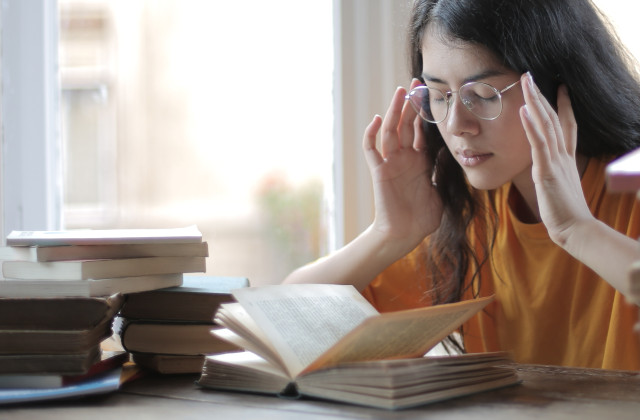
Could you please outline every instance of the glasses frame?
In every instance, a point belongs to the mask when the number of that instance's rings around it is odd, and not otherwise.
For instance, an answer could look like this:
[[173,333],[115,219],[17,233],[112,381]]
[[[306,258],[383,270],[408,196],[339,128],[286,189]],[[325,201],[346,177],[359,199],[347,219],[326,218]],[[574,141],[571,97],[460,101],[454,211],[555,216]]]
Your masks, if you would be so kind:
[[[489,121],[497,119],[502,113],[503,107],[502,94],[518,84],[521,80],[519,79],[501,90],[499,90],[490,84],[483,82],[474,81],[463,84],[457,91],[451,91],[443,92],[440,90],[435,88],[431,88],[425,85],[418,86],[405,95],[405,100],[407,100],[420,117],[425,121],[430,123],[437,124],[443,121],[447,118],[451,107],[453,94],[456,93],[461,102],[469,112],[478,118]],[[497,116],[489,118],[477,115],[461,97],[458,93],[464,88],[476,84],[481,84],[486,86],[493,90],[498,98],[500,103],[500,111]],[[446,112],[443,118],[437,121],[431,121],[426,119],[422,114],[422,105],[418,109],[411,99],[415,95],[418,90],[432,89],[441,93],[445,99],[447,104]]]

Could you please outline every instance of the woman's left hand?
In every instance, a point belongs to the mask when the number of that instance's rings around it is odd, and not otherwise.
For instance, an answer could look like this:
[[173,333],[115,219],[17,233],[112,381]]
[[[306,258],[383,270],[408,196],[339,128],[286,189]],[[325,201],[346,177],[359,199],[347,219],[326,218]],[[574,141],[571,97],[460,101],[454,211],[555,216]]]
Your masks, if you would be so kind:
[[525,105],[520,110],[522,122],[531,147],[533,164],[532,171],[540,216],[547,229],[551,239],[560,246],[565,247],[571,235],[581,222],[594,220],[586,202],[582,188],[576,158],[577,126],[566,86],[562,85],[558,88],[557,103],[557,114],[535,85],[530,74],[526,73],[522,78]]

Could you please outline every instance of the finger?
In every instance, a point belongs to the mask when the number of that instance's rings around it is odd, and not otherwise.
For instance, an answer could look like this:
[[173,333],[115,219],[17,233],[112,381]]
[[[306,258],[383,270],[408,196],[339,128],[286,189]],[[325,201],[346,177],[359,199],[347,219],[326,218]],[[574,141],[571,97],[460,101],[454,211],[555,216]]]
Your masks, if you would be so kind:
[[549,150],[544,135],[539,131],[538,126],[533,120],[531,114],[529,105],[526,104],[520,108],[520,115],[522,123],[526,136],[529,141],[531,148],[532,158],[535,168],[536,164],[545,166],[545,163],[550,162]]
[[575,156],[577,144],[577,125],[573,111],[569,94],[566,85],[561,85],[558,89],[558,97],[557,101],[558,111],[558,116],[562,130],[566,150],[571,156]]
[[382,118],[376,114],[370,124],[366,127],[362,145],[366,161],[370,169],[372,169],[383,163],[383,159],[376,147],[376,137],[382,123]]
[[536,130],[539,134],[538,140],[543,141],[549,149],[549,152],[554,153],[562,150],[563,144],[562,131],[557,114],[539,90],[528,72],[524,77],[523,90],[527,113],[531,122],[537,126]]
[[416,115],[413,122],[414,137],[413,144],[413,148],[418,151],[426,150],[426,138],[423,129],[423,121],[420,117]]
[[399,149],[400,145],[398,131],[398,125],[400,121],[402,110],[404,103],[404,99],[406,92],[404,88],[398,87],[395,92],[389,107],[382,123],[381,132],[381,146],[382,156],[385,157]]
[[[400,145],[401,148],[409,148],[413,147],[415,131],[414,125],[414,121],[417,114],[416,112],[409,102],[405,99],[402,112],[400,123],[398,130]],[[416,86],[420,85],[420,81],[414,77],[410,86],[410,89],[414,89]]]

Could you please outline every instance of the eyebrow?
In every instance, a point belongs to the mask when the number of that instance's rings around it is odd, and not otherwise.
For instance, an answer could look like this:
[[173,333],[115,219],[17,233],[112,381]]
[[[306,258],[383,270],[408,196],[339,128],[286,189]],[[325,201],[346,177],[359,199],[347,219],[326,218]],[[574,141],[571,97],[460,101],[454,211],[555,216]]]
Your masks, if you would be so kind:
[[[468,77],[464,79],[462,85],[470,82],[477,81],[495,76],[503,75],[506,74],[502,71],[493,69],[491,70],[487,70]],[[431,76],[423,72],[422,76],[424,81],[429,81],[435,83],[444,84],[448,83],[439,78]]]

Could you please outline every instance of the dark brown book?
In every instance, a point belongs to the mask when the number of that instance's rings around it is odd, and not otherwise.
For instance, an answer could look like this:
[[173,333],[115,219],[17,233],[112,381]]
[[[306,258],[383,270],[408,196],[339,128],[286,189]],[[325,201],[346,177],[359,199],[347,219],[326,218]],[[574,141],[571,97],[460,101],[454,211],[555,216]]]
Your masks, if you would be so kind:
[[0,330],[87,330],[92,328],[107,319],[112,319],[120,309],[124,300],[121,294],[117,294],[110,297],[84,297],[20,298],[0,298]]
[[[90,329],[80,330],[0,330],[0,353],[5,355],[18,354],[26,355],[31,354],[60,354],[79,353],[87,351],[96,346],[99,346],[100,342],[112,335],[112,318],[106,318],[100,323]],[[79,318],[83,314],[78,314]]]
[[131,356],[134,363],[139,366],[162,374],[174,374],[201,373],[204,363],[205,355],[179,355],[161,354],[139,353],[132,353]]
[[213,335],[211,331],[219,327],[209,324],[170,322],[124,320],[120,329],[118,330],[123,348],[129,352],[171,354],[191,355],[219,353],[240,350],[237,346],[230,343]]
[[129,360],[129,354],[123,351],[103,351],[100,360],[91,366],[86,373],[75,375],[68,375],[53,373],[30,373],[8,374],[0,374],[0,389],[29,389],[58,388],[82,382],[122,365]]
[[75,375],[87,373],[92,365],[100,361],[101,355],[100,347],[96,346],[86,351],[73,354],[20,354],[0,355],[0,373],[4,374],[15,373],[36,373],[41,374],[48,373],[52,373],[68,375]]
[[231,294],[232,290],[249,286],[249,280],[244,277],[234,277],[185,275],[181,286],[129,294],[120,314],[123,318],[136,319],[191,321],[205,323],[212,323],[215,312],[221,304],[234,301]]

